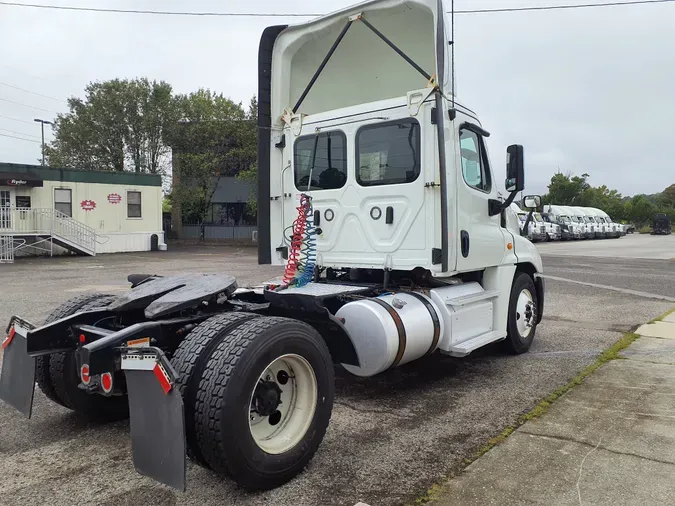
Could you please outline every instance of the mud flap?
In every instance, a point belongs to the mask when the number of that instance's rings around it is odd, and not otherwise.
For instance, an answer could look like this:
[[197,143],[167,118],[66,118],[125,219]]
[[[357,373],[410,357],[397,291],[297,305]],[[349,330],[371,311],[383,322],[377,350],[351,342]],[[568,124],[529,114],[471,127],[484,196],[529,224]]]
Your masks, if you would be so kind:
[[0,398],[23,414],[26,418],[31,418],[34,394],[35,376],[36,372],[35,358],[28,355],[27,348],[27,329],[17,325],[10,326],[9,333],[1,345],[3,350],[2,368],[0,374]]
[[150,347],[145,348],[126,348],[122,350],[122,368],[125,372],[129,402],[133,463],[138,473],[182,491],[186,489],[186,445],[183,401],[180,392],[174,387],[177,374],[161,350]]

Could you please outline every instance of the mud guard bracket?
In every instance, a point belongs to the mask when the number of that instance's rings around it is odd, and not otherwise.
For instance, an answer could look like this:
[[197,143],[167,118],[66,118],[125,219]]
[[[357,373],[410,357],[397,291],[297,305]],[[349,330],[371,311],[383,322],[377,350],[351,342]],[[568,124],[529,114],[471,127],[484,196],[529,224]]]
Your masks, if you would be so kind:
[[177,374],[161,350],[153,347],[131,348],[121,349],[121,367],[126,377],[129,402],[133,463],[138,473],[185,492],[186,484],[186,445],[183,401],[180,392],[174,387]]
[[13,317],[8,328],[8,335],[2,342],[3,355],[2,366],[0,373],[0,399],[12,406],[28,418],[31,418],[34,393],[35,376],[36,372],[35,359],[27,354],[27,333],[35,326],[17,317]]

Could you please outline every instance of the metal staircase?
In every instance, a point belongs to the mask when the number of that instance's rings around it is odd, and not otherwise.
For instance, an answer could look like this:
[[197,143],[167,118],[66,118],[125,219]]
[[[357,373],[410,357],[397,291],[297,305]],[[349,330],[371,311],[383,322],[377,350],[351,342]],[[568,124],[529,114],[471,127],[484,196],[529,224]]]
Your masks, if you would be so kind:
[[42,208],[26,208],[0,207],[0,236],[4,237],[4,245],[11,238],[12,257],[15,252],[26,249],[53,254],[53,244],[77,254],[95,256],[96,252],[96,233],[94,229],[54,209]]

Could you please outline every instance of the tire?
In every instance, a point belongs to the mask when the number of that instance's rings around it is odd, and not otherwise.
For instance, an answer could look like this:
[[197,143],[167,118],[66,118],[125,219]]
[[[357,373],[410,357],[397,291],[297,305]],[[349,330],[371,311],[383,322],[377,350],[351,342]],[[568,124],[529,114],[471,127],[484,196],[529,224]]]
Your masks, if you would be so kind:
[[188,334],[178,347],[171,361],[174,368],[178,373],[176,385],[184,400],[187,456],[196,463],[204,467],[209,468],[208,464],[204,458],[198,444],[195,429],[195,405],[203,370],[214,348],[221,341],[216,337],[222,337],[240,325],[258,315],[250,313],[223,313],[204,321]]
[[[97,420],[106,421],[120,420],[128,417],[129,411],[127,395],[120,395],[108,397],[97,394],[90,394],[79,388],[80,380],[78,369],[77,370],[75,351],[56,353],[49,355],[49,377],[55,394],[63,406],[75,412]],[[76,307],[74,302],[70,305],[73,309],[70,314],[84,310],[106,307],[116,297],[109,295],[100,295],[92,298],[87,302],[82,302]]]
[[[247,490],[267,490],[284,484],[300,473],[311,460],[323,439],[331,416],[334,392],[333,364],[327,346],[316,330],[304,323],[287,318],[261,317],[249,321],[228,333],[221,333],[203,372],[197,399],[195,419],[199,446],[205,459],[214,471],[224,477],[229,477]],[[270,367],[288,360],[296,361],[288,369],[284,384],[279,373],[274,375],[274,385],[291,387],[290,401],[282,391],[277,412],[270,416],[263,416],[260,406],[252,410],[253,395],[258,393],[257,385],[272,383],[272,375],[262,376]],[[254,432],[260,428],[273,433],[264,441],[254,438]],[[290,418],[271,420],[282,409],[288,410]],[[293,409],[298,402],[314,409]]]
[[[516,272],[510,296],[507,329],[507,338],[503,343],[505,348],[509,353],[516,354],[526,353],[530,348],[535,336],[537,324],[536,317],[536,312],[538,308],[538,303],[536,289],[533,279],[527,273],[521,272]],[[531,322],[531,326],[526,334],[521,330],[524,316],[521,305],[521,311],[519,312],[519,303],[521,299],[521,295],[527,298],[529,296],[532,302],[533,308],[529,316]]]
[[[87,294],[78,296],[66,302],[53,311],[46,319],[44,323],[45,325],[74,314],[95,301],[99,301],[106,305],[114,296],[103,294]],[[36,381],[40,389],[49,400],[65,407],[63,400],[57,394],[54,388],[50,375],[50,354],[36,358]]]

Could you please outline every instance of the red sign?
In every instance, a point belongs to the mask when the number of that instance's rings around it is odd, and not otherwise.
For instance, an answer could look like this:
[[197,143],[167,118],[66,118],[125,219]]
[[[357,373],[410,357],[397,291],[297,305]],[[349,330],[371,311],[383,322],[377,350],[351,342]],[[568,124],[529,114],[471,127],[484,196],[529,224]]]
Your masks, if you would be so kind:
[[107,197],[108,202],[112,204],[116,204],[120,203],[122,199],[121,195],[114,193],[110,194]]
[[96,205],[95,201],[91,200],[83,200],[80,205],[83,210],[87,211],[91,211],[95,209]]

